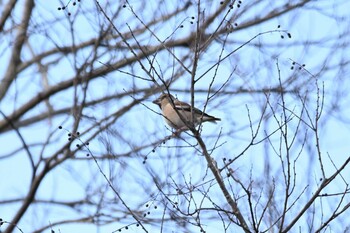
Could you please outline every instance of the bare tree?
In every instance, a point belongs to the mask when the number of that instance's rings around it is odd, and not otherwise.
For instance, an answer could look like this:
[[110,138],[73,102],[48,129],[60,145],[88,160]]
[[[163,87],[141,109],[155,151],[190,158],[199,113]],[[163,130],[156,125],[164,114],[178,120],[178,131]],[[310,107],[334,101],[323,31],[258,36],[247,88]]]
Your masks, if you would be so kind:
[[[344,9],[350,5],[345,1],[231,1],[63,1],[59,7],[45,1],[8,1],[0,2],[1,61],[0,110],[0,165],[2,181],[0,192],[0,229],[4,232],[70,232],[77,227],[86,231],[120,232],[128,229],[143,232],[350,232],[347,217],[350,204],[349,193],[349,155],[343,154],[348,147],[343,134],[348,128],[348,104],[349,40],[349,15]],[[220,124],[188,125],[189,130],[175,133],[163,121],[162,113],[151,102],[162,93],[169,93],[197,108],[221,118]]]

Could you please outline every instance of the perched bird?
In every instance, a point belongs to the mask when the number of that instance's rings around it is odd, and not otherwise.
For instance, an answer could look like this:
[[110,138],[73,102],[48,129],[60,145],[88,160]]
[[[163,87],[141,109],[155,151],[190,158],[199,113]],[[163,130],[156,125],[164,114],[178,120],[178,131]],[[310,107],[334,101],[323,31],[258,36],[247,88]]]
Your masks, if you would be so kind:
[[[192,120],[191,107],[189,104],[182,102],[178,100],[173,96],[169,94],[162,94],[159,98],[153,101],[153,103],[158,105],[161,108],[163,116],[167,124],[171,127],[177,130],[183,130],[187,129],[192,125],[196,126],[202,122],[207,122],[205,121],[216,123],[216,121],[220,121],[221,119],[207,114],[196,108],[193,108],[194,114],[194,124],[190,124]],[[180,118],[179,113],[181,116]]]

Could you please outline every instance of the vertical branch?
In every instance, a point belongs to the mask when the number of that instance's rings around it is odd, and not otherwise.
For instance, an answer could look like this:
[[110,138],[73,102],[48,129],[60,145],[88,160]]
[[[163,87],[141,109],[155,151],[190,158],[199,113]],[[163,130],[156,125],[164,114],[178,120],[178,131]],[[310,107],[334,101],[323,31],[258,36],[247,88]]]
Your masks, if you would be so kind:
[[[278,61],[277,60],[276,64],[278,72],[278,77],[280,88],[280,92],[282,103],[282,108],[284,125],[283,129],[281,126],[281,134],[283,138],[280,139],[283,140],[285,149],[286,149],[286,155],[287,165],[286,163],[287,171],[287,175],[286,173],[284,177],[285,179],[285,193],[282,216],[280,224],[280,229],[283,229],[283,227],[288,206],[288,202],[290,194],[291,177],[290,170],[291,163],[290,162],[290,149],[288,143],[288,124],[284,124],[288,121],[287,117],[286,106],[284,95],[284,88],[282,84],[281,77],[281,75]],[[281,161],[283,161],[282,155],[283,151],[280,151],[281,155]]]
[[326,177],[323,165],[321,149],[320,148],[319,129],[318,127],[320,118],[322,113],[324,98],[324,88],[323,86],[322,93],[322,99],[320,104],[320,88],[319,88],[317,79],[316,78],[317,95],[317,99],[316,103],[317,105],[316,107],[315,124],[313,129],[315,133],[316,146],[317,150],[318,157],[323,178],[325,178]]
[[194,101],[195,83],[195,79],[198,63],[199,58],[199,54],[200,50],[199,49],[201,32],[200,25],[201,12],[200,11],[201,1],[199,0],[197,4],[197,11],[196,30],[194,56],[194,61],[191,74],[191,85],[190,89],[191,97],[191,104],[190,102],[191,108],[191,122],[195,122],[194,119],[194,110],[193,112],[194,105]]
[[11,54],[11,58],[10,58],[6,73],[5,74],[1,81],[0,90],[0,100],[2,100],[11,84],[15,80],[17,72],[17,68],[21,62],[20,57],[23,45],[27,37],[27,32],[30,20],[34,6],[34,1],[32,0],[26,0],[25,4],[23,7],[23,17],[22,21],[18,27],[17,28],[17,33]]

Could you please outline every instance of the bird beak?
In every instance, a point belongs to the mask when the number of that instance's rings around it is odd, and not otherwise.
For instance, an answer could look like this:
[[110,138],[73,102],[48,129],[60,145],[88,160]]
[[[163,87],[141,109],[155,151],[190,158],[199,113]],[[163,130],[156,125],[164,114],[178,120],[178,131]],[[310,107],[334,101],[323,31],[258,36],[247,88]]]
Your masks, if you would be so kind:
[[161,102],[162,101],[158,98],[159,99],[155,99],[155,100],[151,102],[153,103],[159,106],[160,106]]

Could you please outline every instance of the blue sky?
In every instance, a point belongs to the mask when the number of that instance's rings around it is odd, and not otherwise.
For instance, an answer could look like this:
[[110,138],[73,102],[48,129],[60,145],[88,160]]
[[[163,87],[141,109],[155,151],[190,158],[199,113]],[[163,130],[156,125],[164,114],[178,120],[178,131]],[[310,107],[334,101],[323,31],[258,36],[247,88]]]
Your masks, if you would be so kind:
[[[233,34],[227,38],[234,43],[224,48],[224,56],[259,33],[278,29],[277,25],[291,33],[292,38],[281,39],[282,32],[270,33],[260,36],[222,63],[216,76],[214,87],[220,87],[235,69],[224,91],[236,91],[240,88],[252,90],[277,86],[279,75],[276,63],[278,63],[282,80],[292,77],[308,84],[301,88],[302,93],[309,93],[310,103],[308,107],[310,114],[315,114],[317,94],[316,79],[318,85],[325,88],[324,116],[319,133],[326,174],[330,176],[335,170],[334,165],[339,166],[347,159],[349,148],[347,141],[349,130],[348,88],[349,82],[346,77],[339,77],[339,73],[345,75],[349,73],[347,65],[342,73],[335,69],[330,69],[318,75],[324,69],[342,60],[349,61],[349,48],[338,49],[336,53],[332,52],[334,44],[348,44],[348,2],[316,1],[307,5],[308,9],[300,10]],[[128,191],[121,193],[130,206],[147,212],[146,202],[160,205],[160,195],[152,184],[152,175],[171,185],[173,180],[200,184],[207,170],[206,161],[187,144],[196,142],[184,133],[185,140],[170,140],[151,153],[152,146],[138,153],[101,163],[102,170],[117,188]],[[266,101],[266,97],[248,93],[226,96],[220,94],[207,105],[207,113],[223,118],[218,125],[205,124],[202,128],[208,148],[214,147],[220,129],[222,134],[218,144],[222,145],[212,154],[221,166],[223,157],[233,157],[240,153],[249,143],[251,133],[249,127],[248,108],[255,128],[261,113],[261,107]],[[150,102],[160,94],[156,91],[149,99],[138,105],[116,122],[112,130],[104,132],[90,142],[89,147],[95,156],[110,151],[116,155],[127,152],[138,146],[159,140],[170,134],[159,114],[159,109]],[[86,17],[78,17],[74,25],[74,39],[70,34],[70,24],[62,11],[57,11],[58,3],[48,5],[38,0],[32,23],[37,25],[29,41],[35,54],[58,46],[70,45],[73,39],[78,42],[94,37],[100,26],[105,28],[108,23],[102,14],[90,14]],[[46,177],[37,194],[38,199],[65,201],[83,198],[84,191],[92,194],[101,188],[106,198],[115,198],[93,160],[86,157],[86,149],[75,155],[82,160],[63,163]],[[23,151],[8,159],[2,157],[21,147],[20,139],[13,131],[0,134],[0,170],[3,178],[0,187],[0,201],[16,197],[20,198],[26,194],[31,174],[28,156]],[[36,162],[40,155],[46,157],[66,143],[67,131],[58,129],[59,124],[70,130],[74,119],[69,113],[19,130],[28,145],[43,142],[52,134],[51,143],[44,149],[39,145],[30,148]],[[248,183],[251,170],[257,185],[263,178],[265,166],[269,161],[272,165],[270,175],[279,181],[281,172],[277,156],[272,156],[271,148],[266,152],[267,141],[251,148],[233,166],[236,176]],[[21,74],[0,105],[1,111],[8,115],[44,88],[36,67],[32,66]],[[100,96],[122,93],[133,88],[143,88],[151,86],[150,82],[137,80],[122,72],[115,72],[90,83],[87,99],[96,99]],[[81,216],[73,211],[50,205],[38,205],[30,208],[19,226],[24,232],[30,232],[48,223]],[[310,195],[319,183],[320,173],[315,148],[305,147],[298,161],[297,180],[303,188],[307,181],[313,181],[306,193]],[[75,57],[69,56],[56,62],[59,56],[52,56],[43,62],[54,64],[48,73],[49,83],[53,85],[74,76],[74,65],[81,65],[91,52],[86,50]],[[196,8],[192,7],[184,14],[179,14],[175,20],[154,28],[159,38],[178,38],[195,29],[191,22],[191,16],[196,15]],[[83,120],[79,130],[86,133],[80,139],[85,141],[95,130],[85,132],[94,122],[132,101],[129,96],[119,101],[111,101],[102,106],[87,108],[84,113],[92,118]],[[89,224],[72,224],[59,226],[60,232],[111,232],[132,222],[131,218],[99,228]],[[209,66],[217,61],[222,44],[217,42],[203,54],[199,63],[198,74],[206,72]],[[167,67],[180,67],[170,55],[161,53],[156,56],[160,71],[167,80],[177,71]],[[50,98],[51,104],[57,109],[70,106],[75,91],[71,89]],[[270,3],[263,2],[252,8],[236,20],[239,26],[254,15],[260,16],[269,7]],[[155,2],[143,7],[142,1],[129,1],[141,18],[147,21]],[[104,54],[92,69],[97,69],[107,63],[121,58],[123,54],[119,49]],[[130,10],[126,7],[121,14],[123,20],[115,23],[127,32],[126,22],[133,28],[137,25]],[[0,218],[10,222],[19,204],[0,205]],[[0,40],[1,62],[7,65],[9,52],[6,48],[9,38]],[[263,125],[258,138],[265,138],[265,132],[273,132],[278,125],[272,120]],[[171,85],[171,89],[190,89],[189,77],[185,77]],[[287,106],[297,112],[301,111],[302,103],[295,98],[287,96]],[[214,68],[195,87],[205,90],[215,74]],[[84,1],[84,5],[70,8],[73,15],[96,7]],[[46,111],[46,104],[40,104],[24,116],[27,118]],[[343,191],[344,182],[340,179],[327,189],[330,193]],[[145,72],[137,65],[121,69],[144,77]],[[204,107],[206,94],[197,94],[195,101],[197,107]],[[179,91],[174,93],[181,100],[190,101],[190,94]],[[105,8],[109,16],[122,6],[115,4]],[[277,109],[280,102],[278,95],[272,94],[271,103]],[[139,41],[150,45],[157,41],[146,36]],[[23,61],[32,56],[27,45],[22,56]],[[292,60],[305,65],[305,69],[299,70],[297,65],[291,70]],[[280,138],[279,133],[271,136],[271,141],[277,145]],[[322,205],[326,213],[332,202],[324,201]],[[152,211],[152,216],[161,216],[162,212],[161,208]],[[213,199],[219,201],[222,196],[214,189]],[[340,112],[329,111],[334,104],[339,104]],[[297,118],[293,118],[290,130],[296,130]],[[211,232],[218,227],[217,223],[207,227],[207,232]],[[150,153],[147,165],[142,164],[144,155]],[[115,203],[111,203],[108,211],[121,207]],[[93,208],[84,205],[81,211],[92,212]],[[306,136],[313,141],[314,134],[309,129]],[[235,186],[228,182],[238,196],[242,194]],[[181,22],[185,27],[171,35]],[[18,6],[13,14],[19,16],[22,10]],[[181,196],[172,195],[173,200],[183,201]],[[349,181],[349,168],[342,176]],[[134,226],[130,226],[130,232],[141,232]],[[301,146],[299,141],[293,152],[297,153]],[[142,196],[148,191],[156,196]],[[5,72],[6,66],[1,66],[0,74]],[[315,42],[329,40],[319,46]],[[187,51],[178,49],[176,53],[180,54]],[[163,189],[172,192],[171,188],[167,186]],[[166,174],[177,174],[171,178]],[[165,231],[170,232],[171,224]],[[57,22],[50,26],[50,21]],[[243,5],[251,2],[243,1]],[[319,207],[321,201],[314,206]],[[80,99],[82,94],[78,91]],[[158,226],[153,227],[159,231]]]

